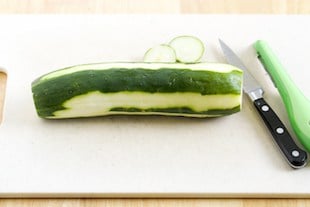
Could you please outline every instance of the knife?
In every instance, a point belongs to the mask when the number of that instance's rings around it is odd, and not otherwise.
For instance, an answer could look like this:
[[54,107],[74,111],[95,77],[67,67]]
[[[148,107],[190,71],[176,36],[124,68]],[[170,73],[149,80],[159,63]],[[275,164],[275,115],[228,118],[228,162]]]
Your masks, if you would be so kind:
[[284,125],[268,103],[264,100],[263,95],[264,92],[262,88],[252,75],[251,75],[246,67],[235,53],[221,40],[219,40],[221,48],[228,63],[237,67],[243,70],[244,78],[243,89],[253,103],[256,109],[263,120],[265,124],[268,128],[274,140],[277,144],[291,167],[296,168],[301,168],[306,165],[307,157],[307,153],[303,150],[297,146]]

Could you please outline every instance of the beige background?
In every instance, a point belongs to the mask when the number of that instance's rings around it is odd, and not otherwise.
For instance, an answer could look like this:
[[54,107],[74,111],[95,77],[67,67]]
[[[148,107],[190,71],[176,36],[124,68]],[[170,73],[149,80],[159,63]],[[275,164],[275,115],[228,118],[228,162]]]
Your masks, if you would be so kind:
[[[0,0],[0,13],[96,13],[176,13],[242,13],[287,14],[310,14],[310,0],[143,0],[48,0]],[[281,207],[292,206],[310,206],[310,199],[4,199],[0,201],[0,207],[23,206],[27,207],[32,206],[91,206],[95,207],[100,206],[162,206],[160,207],[171,206],[179,207],[188,206],[230,206],[234,207],[267,206],[277,206]],[[6,79],[4,74],[0,74],[0,110],[1,112],[4,96],[4,91]]]

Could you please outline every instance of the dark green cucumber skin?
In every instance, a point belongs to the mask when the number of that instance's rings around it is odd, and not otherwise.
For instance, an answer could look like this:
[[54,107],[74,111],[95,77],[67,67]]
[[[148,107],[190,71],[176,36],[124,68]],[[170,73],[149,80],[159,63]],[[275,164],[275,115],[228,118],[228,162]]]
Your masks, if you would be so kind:
[[[62,105],[66,101],[76,96],[88,93],[94,91],[99,91],[103,93],[110,93],[130,91],[137,92],[157,93],[192,92],[204,95],[221,94],[240,94],[242,83],[242,72],[236,70],[226,73],[198,70],[162,68],[154,70],[142,68],[131,69],[121,68],[112,68],[103,70],[92,70],[90,69],[72,73],[44,80],[39,79],[35,80],[32,84],[33,97],[37,112],[40,117],[52,117],[54,112],[65,109]],[[187,109],[177,109],[183,113],[198,113]],[[159,112],[163,110],[169,113],[169,109],[153,109]],[[197,112],[200,114],[209,112]],[[172,108],[171,113],[176,111]]]
[[196,115],[204,114],[210,116],[219,116],[232,114],[240,111],[240,106],[238,106],[233,108],[227,109],[214,109],[206,111],[202,111],[198,112],[194,111],[191,109],[187,107],[163,108],[165,109],[157,108],[151,108],[144,110],[142,110],[138,108],[127,108],[121,107],[113,108],[109,111],[114,112],[152,112],[165,113],[170,114],[168,113],[175,114],[198,114]]

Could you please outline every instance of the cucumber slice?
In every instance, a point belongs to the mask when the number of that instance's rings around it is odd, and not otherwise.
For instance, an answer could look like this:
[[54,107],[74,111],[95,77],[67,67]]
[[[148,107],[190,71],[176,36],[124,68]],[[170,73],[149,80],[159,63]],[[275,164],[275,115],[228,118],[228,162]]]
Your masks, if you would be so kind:
[[171,63],[175,63],[176,61],[176,55],[174,49],[167,45],[161,44],[163,45],[158,45],[152,48],[151,48],[145,53],[144,58],[144,62],[150,62],[150,63],[154,62]]
[[168,44],[175,50],[177,62],[178,61],[184,63],[194,63],[199,62],[203,55],[205,50],[204,45],[202,41],[196,37],[192,36],[179,36],[175,38]]

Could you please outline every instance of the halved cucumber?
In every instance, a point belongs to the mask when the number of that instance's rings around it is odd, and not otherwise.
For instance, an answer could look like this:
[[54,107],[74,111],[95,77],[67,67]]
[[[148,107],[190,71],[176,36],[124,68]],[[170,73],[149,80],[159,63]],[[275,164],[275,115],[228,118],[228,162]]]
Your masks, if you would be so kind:
[[150,63],[154,62],[171,63],[175,63],[176,61],[176,55],[174,49],[172,48],[168,45],[162,44],[163,45],[158,45],[152,48],[151,48],[145,53],[144,58],[144,62],[150,62]]
[[115,114],[167,115],[172,116],[207,117],[227,115],[240,111],[241,106],[242,74],[241,70],[231,65],[214,63],[180,64],[182,63],[126,63],[109,63],[78,65],[55,71],[45,75],[39,78],[32,83],[32,88],[33,98],[38,115],[43,118],[52,118],[56,119],[65,118],[100,116]]
[[199,62],[203,55],[205,50],[204,45],[202,41],[196,37],[192,36],[179,36],[175,38],[168,44],[175,50],[177,62],[178,61],[184,63],[194,63]]

